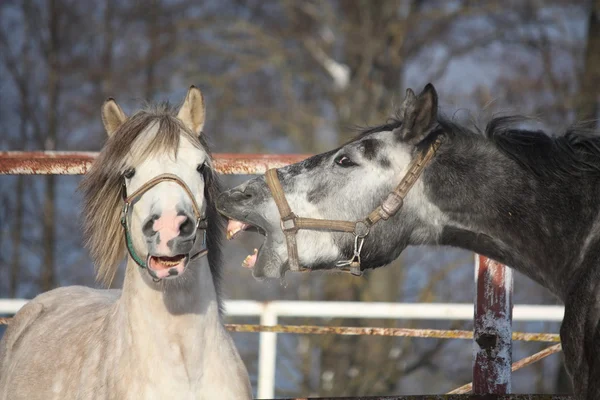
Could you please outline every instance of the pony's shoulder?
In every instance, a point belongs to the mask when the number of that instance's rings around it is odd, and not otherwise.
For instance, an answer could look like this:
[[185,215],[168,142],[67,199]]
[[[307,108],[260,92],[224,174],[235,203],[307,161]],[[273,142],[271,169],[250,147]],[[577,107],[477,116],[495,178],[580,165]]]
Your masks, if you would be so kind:
[[2,338],[2,344],[0,347],[0,360],[4,360],[7,357],[17,341],[23,336],[36,319],[38,319],[43,312],[44,308],[42,304],[29,302],[19,310],[19,312],[15,315]]
[[8,350],[37,322],[50,318],[57,318],[62,320],[61,322],[67,324],[71,319],[64,318],[69,314],[79,314],[80,318],[84,319],[88,316],[93,316],[94,312],[103,309],[109,309],[120,297],[121,290],[103,290],[80,286],[68,286],[51,290],[40,294],[25,304],[17,313],[12,320],[2,339],[3,345],[3,350]]
[[84,286],[75,285],[57,288],[40,294],[28,303],[38,303],[43,304],[45,308],[53,308],[58,305],[62,306],[66,305],[71,308],[81,305],[86,305],[95,303],[106,304],[113,304],[120,296],[122,290],[112,289],[96,289]]

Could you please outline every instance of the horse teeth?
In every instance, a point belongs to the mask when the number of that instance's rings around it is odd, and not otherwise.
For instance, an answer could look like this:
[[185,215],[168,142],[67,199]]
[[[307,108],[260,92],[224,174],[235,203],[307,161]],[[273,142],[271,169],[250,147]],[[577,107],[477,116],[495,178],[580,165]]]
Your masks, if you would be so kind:
[[234,220],[229,220],[227,228],[227,240],[230,240],[239,232],[246,229],[248,225],[242,222]]
[[257,253],[258,253],[258,249],[254,248],[253,253],[254,254],[246,256],[242,263],[242,266],[246,268],[250,268],[253,267],[253,266],[256,261]]
[[252,256],[251,255],[247,255],[249,256],[246,256],[242,263],[242,266],[245,267],[249,267],[249,262]]
[[170,267],[177,265],[181,262],[179,261],[172,261],[162,260],[158,260],[159,263],[165,266]]

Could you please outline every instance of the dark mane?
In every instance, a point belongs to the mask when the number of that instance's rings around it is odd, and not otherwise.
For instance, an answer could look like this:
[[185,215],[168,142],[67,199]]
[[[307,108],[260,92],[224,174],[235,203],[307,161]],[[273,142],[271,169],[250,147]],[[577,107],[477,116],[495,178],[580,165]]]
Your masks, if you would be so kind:
[[[205,169],[204,175],[205,183],[205,188],[206,214],[208,225],[206,235],[208,253],[207,258],[214,282],[220,312],[224,311],[220,293],[222,273],[221,269],[222,261],[222,255],[221,242],[223,233],[226,229],[224,224],[225,218],[217,211],[216,204],[216,200],[221,191],[221,183],[219,177],[212,166],[209,168]],[[211,160],[213,159],[209,145],[203,133],[199,139],[201,144]]]
[[343,145],[353,142],[358,141],[372,134],[380,132],[391,131],[401,126],[403,122],[397,118],[390,118],[386,123],[381,125],[370,127],[355,127],[354,129],[359,131],[360,133]]
[[[533,120],[523,116],[506,116],[491,119],[483,131],[475,125],[472,129],[440,116],[437,121],[442,131],[437,130],[432,133],[436,135],[442,133],[450,137],[456,137],[472,135],[482,135],[495,145],[502,152],[513,159],[530,172],[539,176],[578,176],[586,174],[600,175],[600,135],[584,123],[571,126],[562,135],[551,135],[541,130],[532,130],[521,127]],[[364,128],[352,141],[358,141],[371,134],[379,132],[394,130],[402,125],[402,121],[397,118],[392,118],[384,124],[377,126]]]
[[491,120],[487,125],[485,131],[485,136],[497,146],[500,150],[536,175],[580,176],[585,174],[600,175],[600,136],[595,132],[584,125],[574,125],[567,129],[563,134],[552,136],[540,130],[528,130],[515,127],[517,123],[526,122],[526,119],[519,117],[499,117]]

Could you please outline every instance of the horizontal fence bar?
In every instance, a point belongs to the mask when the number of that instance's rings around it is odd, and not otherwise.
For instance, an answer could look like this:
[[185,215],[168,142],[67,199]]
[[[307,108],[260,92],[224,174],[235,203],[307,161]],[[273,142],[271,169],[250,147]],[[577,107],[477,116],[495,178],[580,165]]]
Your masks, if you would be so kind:
[[[315,301],[291,301],[281,300],[266,302],[247,300],[226,300],[224,304],[226,316],[260,316],[266,309],[276,313],[278,317],[352,318],[373,319],[433,320],[454,320],[473,321],[473,305],[469,303],[403,303],[369,302]],[[513,309],[513,321],[532,321],[561,322],[564,314],[564,306],[538,305],[515,305]],[[0,314],[14,314],[30,300],[24,299],[0,299]]]
[[[375,336],[413,337],[424,338],[453,339],[473,339],[473,331],[455,330],[421,329],[399,328],[363,327],[338,327],[306,325],[267,325],[245,324],[224,324],[227,330],[233,332],[257,333],[262,332],[298,334],[315,334],[319,335],[328,334],[358,336],[356,335]],[[559,334],[515,332],[514,332],[512,334],[513,340],[524,341],[547,342],[560,342]],[[8,325],[12,318],[0,318],[0,325]]]
[[[403,303],[369,302],[310,301],[287,301],[283,300],[263,303],[250,301],[237,301],[225,302],[226,315],[249,315],[262,307],[267,307],[277,313],[278,317],[303,317],[336,318],[389,319],[424,320],[458,320],[473,321],[473,304],[469,303]],[[515,305],[513,309],[513,321],[534,321],[561,322],[564,315],[564,306],[540,305]],[[249,314],[243,314],[246,309]]]
[[[469,303],[404,303],[370,302],[316,301],[293,301],[281,300],[266,302],[247,300],[226,300],[224,304],[226,316],[260,316],[267,309],[271,312],[275,312],[279,317],[351,318],[374,319],[433,320],[454,320],[473,321],[473,305]],[[515,305],[513,309],[513,321],[532,321],[561,322],[564,314],[564,306],[538,305]],[[24,299],[0,299],[0,314],[14,314],[30,300]]]
[[[33,152],[1,151],[0,156],[0,175],[43,175],[47,174],[68,175],[80,175],[86,173],[97,156],[98,152],[65,152],[55,151]],[[264,174],[269,168],[278,168],[301,161],[311,154],[282,154],[278,155],[266,154],[214,153],[213,157],[216,171],[223,174]]]
[[[226,324],[226,328],[230,331],[235,332],[266,332],[300,334],[325,334],[348,335],[383,336],[408,337],[432,338],[447,339],[473,339],[473,331],[457,330],[421,329],[401,328],[359,327],[299,325],[277,325],[271,326],[248,324]],[[560,334],[541,333],[512,332],[512,339],[516,341],[551,342],[560,342]]]

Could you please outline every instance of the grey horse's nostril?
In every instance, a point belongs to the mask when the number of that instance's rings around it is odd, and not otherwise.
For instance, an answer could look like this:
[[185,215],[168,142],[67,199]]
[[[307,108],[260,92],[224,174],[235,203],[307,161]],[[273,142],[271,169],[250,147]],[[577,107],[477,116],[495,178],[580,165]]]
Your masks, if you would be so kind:
[[250,190],[248,190],[248,187],[244,192],[237,190],[229,192],[229,196],[230,200],[235,201],[242,201],[247,200],[252,198],[253,196]]
[[143,225],[142,230],[143,234],[147,237],[152,237],[157,233],[154,229],[154,222],[160,217],[156,214],[152,214],[146,221]]

